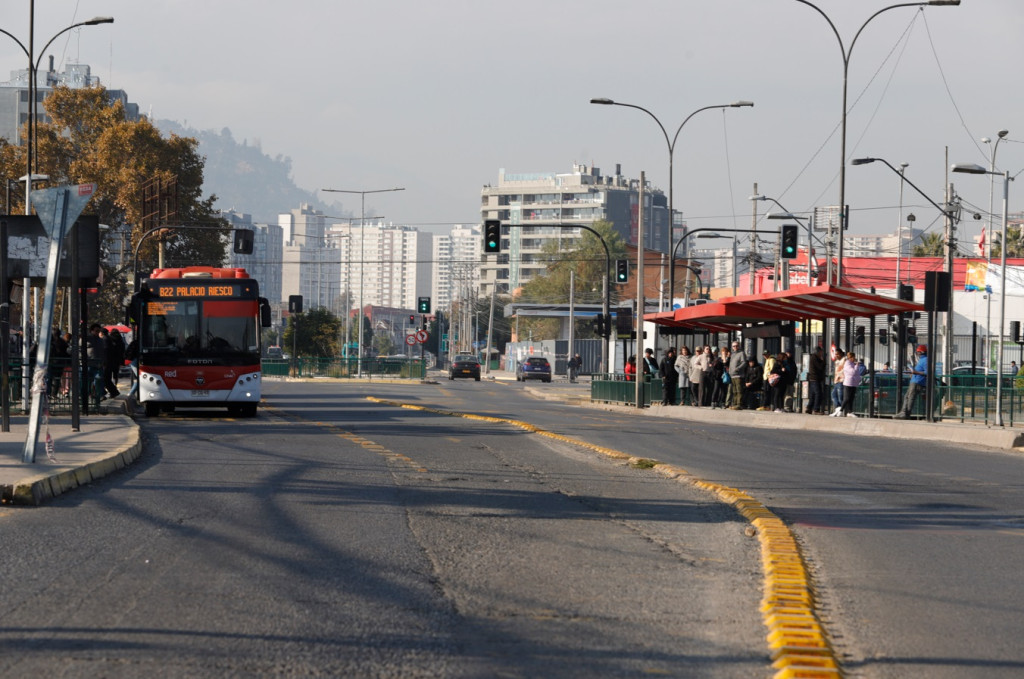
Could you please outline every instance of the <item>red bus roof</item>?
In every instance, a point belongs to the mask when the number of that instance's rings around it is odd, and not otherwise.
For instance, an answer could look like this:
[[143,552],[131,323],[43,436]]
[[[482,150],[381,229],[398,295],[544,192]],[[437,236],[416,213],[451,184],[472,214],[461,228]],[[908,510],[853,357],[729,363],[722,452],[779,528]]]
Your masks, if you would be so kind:
[[200,279],[204,278],[223,279],[246,279],[251,278],[244,268],[222,268],[199,266],[194,267],[155,269],[149,278],[170,279],[193,278]]

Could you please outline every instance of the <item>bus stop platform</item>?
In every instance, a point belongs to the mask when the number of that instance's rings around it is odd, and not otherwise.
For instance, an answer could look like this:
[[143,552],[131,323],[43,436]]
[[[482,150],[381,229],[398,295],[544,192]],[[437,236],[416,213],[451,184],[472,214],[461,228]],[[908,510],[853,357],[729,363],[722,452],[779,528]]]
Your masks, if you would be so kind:
[[0,433],[0,504],[38,505],[49,499],[94,481],[129,465],[139,457],[142,449],[139,428],[123,409],[124,402],[115,399],[103,405],[107,412],[81,417],[79,431],[72,431],[71,416],[50,417],[48,428],[54,443],[52,459],[46,452],[46,426],[40,428],[34,463],[23,462],[23,454],[28,431],[28,414],[11,414],[9,431]]

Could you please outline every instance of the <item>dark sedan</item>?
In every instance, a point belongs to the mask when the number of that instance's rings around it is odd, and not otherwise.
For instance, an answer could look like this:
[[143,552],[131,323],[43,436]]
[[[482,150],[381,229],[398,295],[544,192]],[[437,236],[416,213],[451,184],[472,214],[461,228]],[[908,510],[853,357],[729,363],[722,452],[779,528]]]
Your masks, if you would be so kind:
[[479,361],[474,355],[456,355],[452,360],[449,369],[449,380],[453,380],[457,377],[472,378],[479,382],[481,378],[481,366]]

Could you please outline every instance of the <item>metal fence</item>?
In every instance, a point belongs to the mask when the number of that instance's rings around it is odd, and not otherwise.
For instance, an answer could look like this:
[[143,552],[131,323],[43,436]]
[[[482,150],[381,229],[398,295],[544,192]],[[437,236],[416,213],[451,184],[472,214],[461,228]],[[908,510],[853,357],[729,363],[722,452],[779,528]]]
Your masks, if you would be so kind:
[[[990,423],[996,419],[996,390],[1002,388],[1002,420],[1011,427],[1016,422],[1024,421],[1024,376],[1006,375],[999,381],[993,374],[936,376],[933,417],[937,420]],[[909,386],[909,376],[904,376],[902,388],[897,389],[896,374],[876,373],[874,385],[864,384],[857,388],[853,405],[853,413],[862,417],[892,418],[902,410],[902,401]],[[636,405],[636,383],[620,373],[595,374],[591,386],[591,401]],[[659,377],[647,378],[642,384],[642,403],[646,408],[654,400],[660,401],[662,394],[662,381]],[[806,382],[799,382],[786,401],[792,411],[801,412],[806,401]],[[926,419],[926,406],[923,393],[915,401],[910,417]],[[684,389],[677,393],[677,403],[689,403],[689,393]],[[831,399],[831,385],[827,385],[826,400],[830,412],[836,407]]]
[[384,358],[364,359],[360,362],[357,358],[330,357],[326,358],[308,357],[299,357],[294,359],[262,359],[262,373],[267,376],[351,378],[360,375],[360,367],[362,376],[371,378],[376,377],[424,379],[426,375],[425,362],[417,358]]

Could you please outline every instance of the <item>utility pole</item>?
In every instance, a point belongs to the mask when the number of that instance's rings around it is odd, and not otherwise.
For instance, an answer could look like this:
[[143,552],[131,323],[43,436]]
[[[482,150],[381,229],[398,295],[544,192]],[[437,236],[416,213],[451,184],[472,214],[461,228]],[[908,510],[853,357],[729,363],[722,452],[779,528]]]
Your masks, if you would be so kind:
[[757,235],[756,231],[757,221],[757,207],[758,185],[756,181],[753,186],[752,203],[752,220],[751,229],[753,233],[751,240],[751,244],[749,254],[749,269],[748,273],[749,279],[749,294],[754,295],[754,279],[756,271],[757,243]]
[[645,172],[641,170],[638,191],[638,219],[637,242],[637,293],[635,323],[637,342],[637,370],[635,376],[635,399],[637,408],[643,408],[644,373],[640,364],[643,359],[643,317],[645,309],[644,268],[644,221],[645,217],[644,198]]

